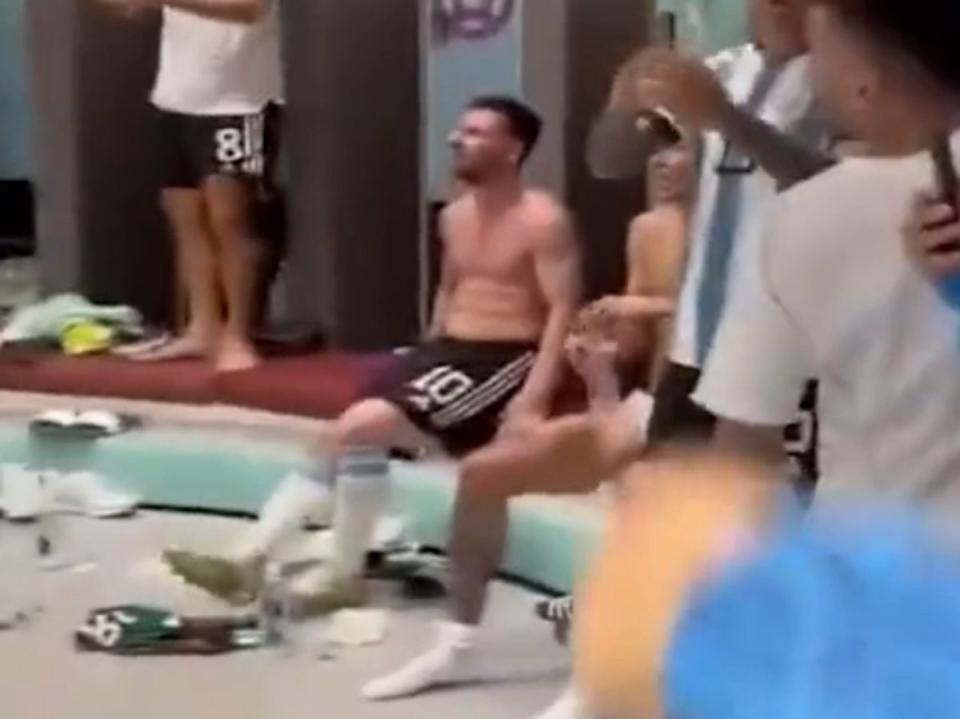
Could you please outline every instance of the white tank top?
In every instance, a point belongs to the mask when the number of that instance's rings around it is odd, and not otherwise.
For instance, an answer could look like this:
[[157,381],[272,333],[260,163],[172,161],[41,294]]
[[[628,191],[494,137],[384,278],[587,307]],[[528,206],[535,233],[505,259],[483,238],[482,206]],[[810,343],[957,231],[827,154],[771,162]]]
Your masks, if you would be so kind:
[[250,24],[201,17],[195,13],[164,7],[159,71],[151,99],[154,105],[163,110],[192,115],[213,116],[254,114],[271,101],[283,102],[283,95],[278,4],[271,0],[268,9],[258,22]]

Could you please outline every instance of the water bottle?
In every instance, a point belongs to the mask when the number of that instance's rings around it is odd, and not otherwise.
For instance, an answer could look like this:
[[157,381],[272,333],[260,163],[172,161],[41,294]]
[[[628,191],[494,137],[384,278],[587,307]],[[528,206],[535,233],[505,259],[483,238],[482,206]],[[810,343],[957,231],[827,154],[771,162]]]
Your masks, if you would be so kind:
[[292,602],[287,584],[284,580],[281,566],[276,563],[269,563],[265,570],[264,581],[259,610],[259,628],[262,633],[264,646],[280,649],[287,654],[293,653],[294,646],[291,629],[292,619]]

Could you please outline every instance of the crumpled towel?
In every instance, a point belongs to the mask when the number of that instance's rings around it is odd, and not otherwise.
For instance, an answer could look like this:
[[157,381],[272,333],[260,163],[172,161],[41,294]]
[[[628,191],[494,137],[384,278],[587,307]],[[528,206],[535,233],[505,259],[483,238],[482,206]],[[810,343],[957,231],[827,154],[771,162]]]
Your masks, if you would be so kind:
[[108,326],[129,334],[138,335],[143,331],[141,314],[133,308],[124,306],[102,306],[94,305],[81,295],[68,293],[53,296],[39,303],[16,310],[0,333],[0,345],[15,342],[46,340],[60,342],[66,331],[80,323],[93,323]]
[[324,640],[331,644],[350,647],[356,647],[376,645],[382,643],[386,636],[389,624],[390,616],[386,610],[374,609],[340,610],[333,614],[324,635]]

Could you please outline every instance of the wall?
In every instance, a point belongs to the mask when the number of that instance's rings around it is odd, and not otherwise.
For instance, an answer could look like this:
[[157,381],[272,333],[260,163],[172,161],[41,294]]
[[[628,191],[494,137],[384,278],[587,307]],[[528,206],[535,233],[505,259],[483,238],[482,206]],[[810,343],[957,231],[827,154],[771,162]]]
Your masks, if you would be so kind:
[[657,10],[676,12],[678,20],[678,32],[680,44],[689,49],[704,53],[709,53],[745,42],[749,36],[747,19],[749,0],[657,0]]
[[25,14],[27,0],[0,0],[0,180],[28,178],[32,172],[29,129],[31,120],[29,111]]
[[418,336],[418,249],[421,211],[420,166],[421,147],[419,7],[405,0],[290,0],[283,3],[288,105],[288,140],[290,149],[290,250],[285,275],[290,320],[298,323],[323,325],[335,346],[362,349],[389,347],[408,343]]
[[[431,199],[443,199],[449,184],[450,153],[446,137],[457,121],[465,103],[476,95],[494,93],[523,97],[523,0],[423,0],[426,20],[424,33],[427,122],[425,130],[428,187]],[[443,8],[461,8],[460,21],[445,25],[442,21],[451,17],[438,11]],[[463,19],[471,9],[490,13],[489,18],[472,24],[469,18]],[[485,33],[484,24],[489,21],[492,34]],[[538,0],[551,3],[557,0]]]

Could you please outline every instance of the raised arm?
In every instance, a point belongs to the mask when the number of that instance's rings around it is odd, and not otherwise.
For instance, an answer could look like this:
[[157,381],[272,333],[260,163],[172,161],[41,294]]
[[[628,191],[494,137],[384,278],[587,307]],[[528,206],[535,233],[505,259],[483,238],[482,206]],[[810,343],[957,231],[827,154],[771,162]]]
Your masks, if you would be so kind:
[[131,15],[136,15],[149,10],[157,10],[167,7],[179,9],[203,17],[247,24],[253,24],[262,18],[268,7],[268,0],[99,0],[100,2],[124,11]]
[[508,409],[504,424],[507,430],[530,419],[540,419],[547,415],[564,367],[564,345],[580,299],[580,258],[571,221],[567,213],[554,203],[545,201],[531,220],[534,248],[534,266],[539,287],[548,309],[547,320],[541,338],[537,357],[525,384]]
[[826,134],[826,127],[814,120],[797,135],[802,139],[790,136],[735,104],[729,96],[720,77],[709,65],[697,57],[677,52],[659,52],[639,57],[633,64],[634,86],[632,90],[621,88],[616,95],[627,100],[628,105],[639,109],[661,107],[672,113],[681,124],[700,130],[715,130],[749,156],[784,188],[805,180],[832,166],[836,159],[817,146]]

